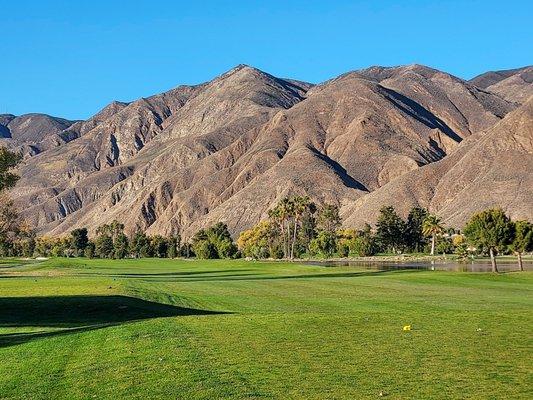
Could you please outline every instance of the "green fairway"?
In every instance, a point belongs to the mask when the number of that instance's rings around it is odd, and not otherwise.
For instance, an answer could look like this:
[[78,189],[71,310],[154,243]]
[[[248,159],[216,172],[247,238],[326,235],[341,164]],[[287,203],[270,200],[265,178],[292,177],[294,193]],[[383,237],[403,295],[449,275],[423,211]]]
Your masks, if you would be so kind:
[[[79,259],[58,259],[39,262],[0,261],[0,399],[256,399],[368,399],[384,397],[390,399],[530,399],[533,392],[533,272],[499,274],[426,271],[372,271],[348,267],[326,267],[281,263],[213,260],[201,261],[155,259],[106,261]],[[404,332],[402,327],[411,323],[412,331]]]

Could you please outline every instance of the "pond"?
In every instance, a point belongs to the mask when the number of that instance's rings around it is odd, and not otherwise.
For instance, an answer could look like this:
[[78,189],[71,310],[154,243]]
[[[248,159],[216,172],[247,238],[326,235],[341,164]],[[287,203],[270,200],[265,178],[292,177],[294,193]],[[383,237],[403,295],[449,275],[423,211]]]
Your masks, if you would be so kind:
[[[477,260],[459,261],[455,260],[419,261],[367,261],[353,260],[309,261],[304,264],[328,267],[355,267],[361,269],[388,271],[386,270],[407,270],[411,269],[422,270],[435,270],[465,272],[491,272],[491,265],[490,260]],[[504,272],[519,271],[517,260],[509,259],[496,260],[499,272]],[[533,271],[533,260],[528,259],[523,261],[524,270],[529,271]]]

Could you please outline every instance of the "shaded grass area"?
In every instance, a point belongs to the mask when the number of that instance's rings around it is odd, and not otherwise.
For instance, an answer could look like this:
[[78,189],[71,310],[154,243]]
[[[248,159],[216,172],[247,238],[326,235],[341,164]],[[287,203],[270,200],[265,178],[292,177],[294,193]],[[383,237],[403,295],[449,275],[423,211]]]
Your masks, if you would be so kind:
[[124,296],[92,296],[82,295],[80,296],[51,296],[29,297],[10,297],[0,298],[0,328],[40,327],[53,328],[65,328],[60,330],[0,334],[0,347],[4,347],[25,342],[31,340],[66,334],[77,333],[97,329],[128,322],[152,318],[215,314],[215,312],[177,307]]
[[[56,259],[35,266],[41,275],[12,277],[0,276],[0,359],[0,398],[69,399],[103,398],[272,399],[355,399],[378,398],[381,391],[390,399],[529,398],[533,389],[532,338],[533,273],[490,274],[425,271],[372,271],[350,267],[328,268],[285,263],[233,261],[135,260],[106,261]],[[401,331],[406,323],[414,327],[410,333]]]

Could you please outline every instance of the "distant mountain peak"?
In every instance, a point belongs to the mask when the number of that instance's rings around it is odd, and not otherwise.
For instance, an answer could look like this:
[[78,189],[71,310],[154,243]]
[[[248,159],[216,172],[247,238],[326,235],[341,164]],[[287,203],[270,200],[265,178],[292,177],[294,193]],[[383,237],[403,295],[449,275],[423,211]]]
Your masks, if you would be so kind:
[[223,78],[238,74],[256,74],[257,76],[264,75],[270,76],[271,75],[257,68],[250,66],[246,64],[238,64],[238,65],[232,68],[219,76],[219,78]]
[[485,89],[489,86],[493,85],[513,75],[518,74],[529,69],[533,69],[533,65],[517,68],[504,70],[488,71],[484,73],[480,74],[469,80],[473,84],[481,88]]
[[530,98],[533,94],[533,66],[527,66],[519,68],[497,71],[490,71],[479,75],[468,81],[475,86],[496,94],[501,97],[509,101],[522,104]]

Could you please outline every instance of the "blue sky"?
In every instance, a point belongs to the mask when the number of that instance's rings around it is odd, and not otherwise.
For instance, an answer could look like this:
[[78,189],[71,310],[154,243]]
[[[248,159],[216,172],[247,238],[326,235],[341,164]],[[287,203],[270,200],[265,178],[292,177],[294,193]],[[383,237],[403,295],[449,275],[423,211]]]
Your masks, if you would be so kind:
[[193,84],[208,80],[240,63],[252,65],[277,76],[319,82],[350,70],[376,65],[424,64],[467,78],[488,70],[504,69],[533,64],[533,1],[313,1],[157,1],[53,1],[0,0],[1,19],[0,50],[0,113],[42,112],[68,118],[87,118],[112,100],[128,101],[164,91],[180,84]]

